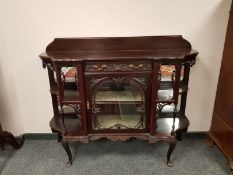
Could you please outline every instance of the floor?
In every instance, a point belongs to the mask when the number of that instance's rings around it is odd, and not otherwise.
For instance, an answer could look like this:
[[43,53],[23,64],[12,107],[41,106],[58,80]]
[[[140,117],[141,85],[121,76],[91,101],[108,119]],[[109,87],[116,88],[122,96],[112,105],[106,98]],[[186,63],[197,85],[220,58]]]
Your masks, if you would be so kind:
[[56,140],[40,140],[26,139],[24,146],[20,150],[14,151],[9,145],[4,152],[0,152],[0,173],[3,175],[48,175],[62,175],[64,174],[87,175],[159,175],[221,175],[230,174],[227,161],[220,151],[215,147],[211,149],[205,143],[203,138],[186,138],[181,142],[179,142],[172,156],[172,160],[174,163],[174,167],[166,167],[166,154],[168,146],[161,142],[154,144],[150,144],[146,142],[137,140],[132,140],[125,142],[113,142],[102,140],[85,144],[75,143],[70,146],[74,155],[74,161],[72,167],[66,167],[65,161],[68,159],[62,147]]

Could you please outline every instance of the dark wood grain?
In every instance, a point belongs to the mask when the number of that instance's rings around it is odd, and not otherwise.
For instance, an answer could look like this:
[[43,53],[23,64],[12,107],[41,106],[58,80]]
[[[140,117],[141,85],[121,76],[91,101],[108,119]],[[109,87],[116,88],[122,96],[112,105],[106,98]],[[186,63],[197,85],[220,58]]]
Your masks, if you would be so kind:
[[92,60],[90,61],[99,60],[117,60],[148,59],[164,60],[171,59],[182,59],[191,52],[191,46],[189,42],[180,36],[145,36],[143,37],[117,37],[95,38],[57,38],[51,43],[50,43],[46,49],[46,53],[41,54],[40,56],[43,60],[47,60],[51,59],[54,61],[62,62],[65,61],[75,61]]

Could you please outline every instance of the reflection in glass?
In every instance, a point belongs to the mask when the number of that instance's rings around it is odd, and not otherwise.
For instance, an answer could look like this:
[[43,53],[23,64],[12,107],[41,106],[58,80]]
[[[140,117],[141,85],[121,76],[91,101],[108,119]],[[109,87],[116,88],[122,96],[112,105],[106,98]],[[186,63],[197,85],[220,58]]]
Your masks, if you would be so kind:
[[173,96],[173,90],[171,89],[169,90],[158,90],[158,100],[162,101],[171,100],[172,100]]
[[74,67],[62,67],[61,72],[61,77],[63,85],[63,97],[65,101],[69,101],[70,100],[74,101],[78,101],[79,97],[78,89],[77,84],[78,79],[77,72],[76,68]]
[[[169,101],[174,99],[174,90],[175,76],[176,68],[175,70],[175,65],[161,65],[160,67],[158,81],[158,90],[157,99],[160,101]],[[179,80],[183,79],[183,75],[184,69],[182,66],[181,73],[181,79]],[[178,90],[181,92],[182,90],[183,89]]]
[[145,109],[145,94],[144,90],[146,90],[141,86],[146,85],[139,82],[137,78],[124,77],[119,78],[108,78],[100,80],[94,80],[94,82],[97,82],[93,88],[95,91],[92,98],[92,109],[93,117],[92,115],[93,127],[94,130],[113,129],[145,129],[145,116],[146,118]]

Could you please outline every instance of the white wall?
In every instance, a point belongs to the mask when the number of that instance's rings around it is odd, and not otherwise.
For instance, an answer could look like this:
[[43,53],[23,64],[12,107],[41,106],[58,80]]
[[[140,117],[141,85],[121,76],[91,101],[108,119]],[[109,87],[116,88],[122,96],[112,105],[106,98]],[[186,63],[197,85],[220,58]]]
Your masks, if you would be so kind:
[[190,41],[194,48],[200,52],[197,63],[193,68],[191,72],[190,83],[190,88],[187,105],[187,114],[191,122],[190,131],[207,131],[210,125],[217,83],[230,7],[230,0],[146,0],[99,0],[97,1],[89,0],[0,0],[0,108],[1,120],[4,128],[16,134],[50,132],[49,125],[49,121],[52,115],[52,108],[49,91],[49,87],[46,70],[42,69],[38,54],[44,51],[47,44],[52,41],[54,37],[108,36],[162,35],[181,34]]

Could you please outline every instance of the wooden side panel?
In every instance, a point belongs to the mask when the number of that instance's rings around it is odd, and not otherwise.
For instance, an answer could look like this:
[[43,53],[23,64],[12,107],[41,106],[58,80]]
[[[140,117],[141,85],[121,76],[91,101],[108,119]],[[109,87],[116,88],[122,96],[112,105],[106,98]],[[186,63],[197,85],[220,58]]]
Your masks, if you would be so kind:
[[228,159],[233,160],[233,19],[232,12],[231,12],[228,24],[228,27],[226,37],[224,50],[222,62],[219,79],[217,92],[216,95],[215,104],[212,122],[210,133],[216,142],[216,143],[225,154],[228,158]]
[[223,150],[227,155],[227,157],[231,158],[232,161],[233,159],[233,129],[223,120],[224,119],[217,114],[215,112],[213,115],[213,119],[211,129],[211,133],[215,138],[217,141],[217,143]]
[[224,51],[221,69],[219,79],[218,89],[217,91],[215,105],[215,110],[218,115],[220,115],[233,129],[233,17],[231,14],[230,16],[227,34],[226,38]]

